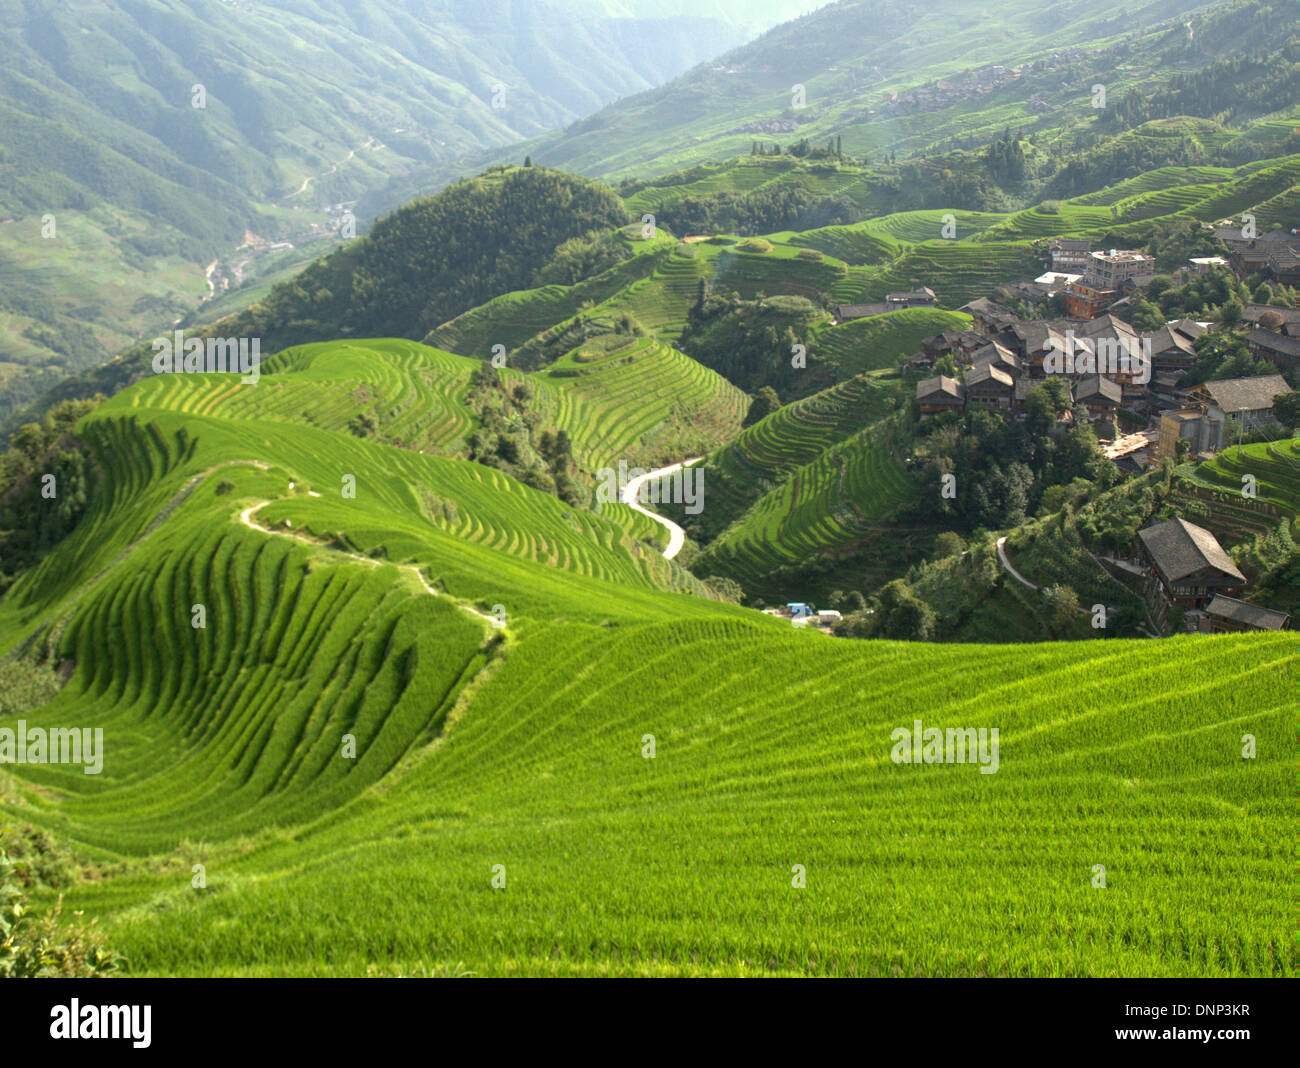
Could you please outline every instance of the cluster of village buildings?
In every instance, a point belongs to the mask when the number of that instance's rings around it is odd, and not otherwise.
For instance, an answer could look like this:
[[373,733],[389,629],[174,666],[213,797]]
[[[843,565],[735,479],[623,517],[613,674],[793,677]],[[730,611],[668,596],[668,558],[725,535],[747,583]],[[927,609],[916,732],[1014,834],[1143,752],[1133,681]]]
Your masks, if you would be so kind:
[[[1028,393],[1051,375],[1062,376],[1074,404],[1087,410],[1090,420],[1110,425],[1123,421],[1147,428],[1125,435],[1108,433],[1102,443],[1109,457],[1124,466],[1138,470],[1178,455],[1178,439],[1185,439],[1193,455],[1213,453],[1240,435],[1273,423],[1274,398],[1292,391],[1282,374],[1293,371],[1300,353],[1300,311],[1253,304],[1245,309],[1246,343],[1252,354],[1277,366],[1277,374],[1207,382],[1186,389],[1179,385],[1198,357],[1192,343],[1214,325],[1181,318],[1150,332],[1139,331],[1113,313],[1117,305],[1154,274],[1151,257],[1131,250],[1092,250],[1086,240],[1062,239],[1051,243],[1051,271],[1033,282],[1038,300],[1063,286],[1067,317],[1026,321],[1004,306],[982,297],[958,309],[973,317],[970,330],[946,331],[925,340],[910,361],[910,369],[923,374],[949,355],[959,374],[924,377],[916,386],[916,401],[923,417],[980,405],[1013,415],[1025,413]],[[1280,282],[1291,276],[1290,260],[1300,258],[1300,236],[1276,231],[1284,236],[1232,244],[1228,265],[1242,277],[1257,272]],[[1208,270],[1216,258],[1191,260],[1185,271]],[[859,306],[841,306],[840,314],[852,318]]]
[[[945,332],[925,340],[909,365],[922,373],[949,354],[961,377],[940,375],[922,379],[915,390],[922,418],[976,404],[1014,416],[1025,413],[1028,394],[1051,374],[1061,374],[1074,404],[1087,410],[1090,420],[1117,425],[1112,439],[1100,441],[1106,454],[1121,467],[1138,470],[1178,456],[1180,439],[1192,455],[1204,459],[1245,433],[1274,423],[1274,398],[1292,391],[1282,373],[1294,371],[1300,351],[1300,310],[1252,304],[1245,309],[1246,344],[1253,355],[1275,364],[1279,373],[1207,382],[1185,389],[1178,385],[1197,358],[1192,342],[1215,325],[1182,318],[1151,332],[1137,331],[1112,311],[1154,273],[1151,257],[1131,250],[1093,250],[1086,240],[1062,239],[1051,244],[1051,271],[1031,284],[1038,299],[1063,287],[1068,317],[1049,320],[1022,320],[1007,308],[983,298],[958,309],[972,316],[971,329]],[[1186,609],[1203,631],[1276,630],[1289,626],[1289,615],[1242,600],[1247,581],[1212,532],[1177,517],[1139,530],[1140,555],[1131,564],[1165,605]],[[1198,273],[1224,263],[1240,278],[1255,274],[1286,285],[1300,284],[1300,236],[1283,230],[1248,242],[1235,228],[1215,231],[1228,245],[1230,256],[1190,260],[1180,274]],[[1118,429],[1121,410],[1127,420],[1147,421],[1146,429],[1123,436]]]

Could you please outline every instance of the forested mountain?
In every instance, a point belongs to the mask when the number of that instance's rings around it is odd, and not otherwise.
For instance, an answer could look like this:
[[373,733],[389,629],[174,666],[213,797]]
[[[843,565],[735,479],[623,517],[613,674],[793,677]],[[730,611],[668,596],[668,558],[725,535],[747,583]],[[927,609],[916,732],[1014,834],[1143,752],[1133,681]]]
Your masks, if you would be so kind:
[[[661,87],[620,101],[526,146],[536,160],[589,174],[640,178],[750,151],[755,142],[786,145],[804,138],[817,148],[832,138],[840,151],[855,158],[890,162],[987,145],[1009,126],[1024,133],[1101,122],[1111,132],[1171,114],[1243,119],[1267,113],[1297,96],[1294,9],[1257,0],[1189,5],[1182,0],[1042,5],[1025,0],[1009,0],[992,11],[957,0],[937,0],[920,8],[895,0],[843,0],[787,23]],[[1097,84],[1105,87],[1106,97],[1095,101]],[[1149,101],[1142,109],[1131,101],[1139,96]],[[435,168],[426,178],[442,181]]]

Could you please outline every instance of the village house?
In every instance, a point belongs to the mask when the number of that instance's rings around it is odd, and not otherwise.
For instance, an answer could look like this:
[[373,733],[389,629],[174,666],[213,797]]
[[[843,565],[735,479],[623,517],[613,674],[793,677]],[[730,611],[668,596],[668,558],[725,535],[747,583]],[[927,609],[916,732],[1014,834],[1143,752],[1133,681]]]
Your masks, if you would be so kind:
[[933,290],[927,287],[922,287],[916,290],[901,292],[891,292],[886,295],[885,302],[888,310],[896,310],[917,307],[934,307],[937,303],[937,298]]
[[883,314],[890,309],[884,304],[838,304],[834,306],[834,317],[837,323],[841,323]]
[[1176,327],[1166,324],[1158,329],[1151,338],[1153,374],[1184,374],[1191,368],[1197,357],[1191,338]]
[[971,315],[973,329],[987,337],[1009,329],[1016,323],[1020,321],[1018,316],[986,298],[978,298],[956,310]]
[[916,397],[922,417],[950,411],[959,411],[964,407],[966,396],[964,384],[955,379],[942,375],[918,382],[916,389]]
[[1246,336],[1246,345],[1250,352],[1257,357],[1268,360],[1282,371],[1294,370],[1300,357],[1300,337],[1291,337],[1264,329],[1254,329]]
[[1013,349],[1022,367],[1027,368],[1030,375],[1040,378],[1045,374],[1043,364],[1045,356],[1054,349],[1065,352],[1067,343],[1065,334],[1055,321],[1031,320],[1014,323],[1010,329],[1018,343]]
[[1171,279],[1174,286],[1182,286],[1195,277],[1207,274],[1213,269],[1221,267],[1226,269],[1230,267],[1228,259],[1218,256],[1211,257],[1198,257],[1189,259],[1185,264],[1172,272]]
[[1211,532],[1177,517],[1142,529],[1137,533],[1145,556],[1158,580],[1166,600],[1183,607],[1199,608],[1211,597],[1217,594],[1235,595],[1241,593],[1247,580]]
[[1053,272],[1082,273],[1087,264],[1092,245],[1090,239],[1058,238],[1053,240],[1049,246],[1050,265]]
[[1142,284],[1154,277],[1154,258],[1136,251],[1112,249],[1108,251],[1088,252],[1082,279],[1067,286],[1065,292],[1066,311],[1070,316],[1083,319],[1092,319],[1121,296],[1121,289],[1125,283]]
[[1276,229],[1252,239],[1243,238],[1238,230],[1234,239],[1223,238],[1230,248],[1229,264],[1239,280],[1257,274],[1280,284],[1292,285],[1300,283],[1300,235],[1288,230]]
[[1191,454],[1213,453],[1230,444],[1237,436],[1238,419],[1243,433],[1256,429],[1277,427],[1273,412],[1274,397],[1292,390],[1279,374],[1205,382],[1186,391],[1187,406],[1180,410],[1162,413],[1160,417],[1160,434],[1157,455],[1161,458],[1176,458],[1178,438],[1188,439]]
[[1241,431],[1246,433],[1264,427],[1277,427],[1273,412],[1274,397],[1293,392],[1281,375],[1266,375],[1204,382],[1188,390],[1189,401],[1204,407],[1208,420],[1218,428],[1207,449],[1215,452],[1225,444],[1225,428],[1231,418],[1234,433],[1239,422]]
[[1252,604],[1226,595],[1215,595],[1208,604],[1206,611],[1211,632],[1236,632],[1252,630],[1277,631],[1287,629],[1290,618],[1286,613]]
[[1149,389],[1154,408],[1163,414],[1170,409],[1184,409],[1187,405],[1186,391],[1178,385],[1185,372],[1177,371],[1175,372],[1158,372],[1154,374]]
[[1119,293],[1114,290],[1099,290],[1089,285],[1084,279],[1068,284],[1065,290],[1065,301],[1067,314],[1075,318],[1089,319],[1097,315],[1117,299]]
[[990,363],[986,362],[975,366],[963,376],[967,400],[973,403],[1004,410],[1011,408],[1015,392],[1015,382],[1011,375]]
[[1011,350],[996,341],[990,341],[975,350],[971,357],[973,366],[978,367],[984,364],[988,364],[1014,378],[1021,374],[1021,367],[1016,357]]
[[1273,306],[1262,304],[1252,303],[1247,305],[1242,318],[1243,324],[1252,329],[1260,328],[1280,333],[1290,337],[1300,337],[1300,309]]
[[1122,387],[1099,373],[1086,376],[1079,381],[1075,389],[1075,400],[1088,410],[1090,422],[1102,419],[1113,419],[1117,414],[1122,404]]
[[999,286],[996,292],[1002,298],[1008,300],[1022,301],[1028,304],[1037,304],[1047,299],[1050,295],[1051,291],[1049,286],[1035,281],[1026,281],[1022,280]]
[[1068,284],[1078,281],[1083,277],[1080,273],[1073,273],[1049,271],[1034,279],[1034,283],[1042,288],[1047,296],[1051,296],[1065,288]]
[[1156,454],[1158,460],[1178,460],[1177,444],[1180,439],[1186,439],[1189,443],[1189,452],[1194,455],[1204,451],[1203,439],[1208,436],[1208,424],[1200,407],[1188,407],[1173,411],[1165,411],[1160,414]]

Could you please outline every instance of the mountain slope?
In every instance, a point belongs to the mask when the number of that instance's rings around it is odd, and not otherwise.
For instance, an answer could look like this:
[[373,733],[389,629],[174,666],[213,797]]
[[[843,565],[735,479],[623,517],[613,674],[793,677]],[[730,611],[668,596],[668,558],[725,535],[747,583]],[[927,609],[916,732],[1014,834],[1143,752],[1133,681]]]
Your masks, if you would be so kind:
[[[104,479],[80,527],[0,600],[0,669],[22,681],[68,674],[53,701],[24,705],[25,685],[6,688],[0,722],[40,727],[94,722],[105,730],[105,766],[95,778],[70,765],[10,765],[0,777],[0,812],[69,843],[96,877],[66,888],[65,904],[97,916],[136,974],[405,974],[462,967],[478,974],[1283,975],[1288,965],[1284,783],[1289,755],[1288,639],[1266,635],[1170,639],[1157,659],[1130,641],[1000,647],[834,641],[701,596],[670,595],[672,565],[653,571],[615,527],[484,469],[229,407],[232,389],[274,406],[273,375],[241,388],[234,377],[200,376],[182,393],[156,381],[123,392],[81,423]],[[998,770],[892,762],[893,732],[920,717],[927,726],[999,728]],[[338,407],[347,376],[316,366],[317,411]],[[1258,737],[1259,759],[1240,761],[1242,731]],[[1097,863],[1109,873],[1105,895],[1090,883]],[[1235,934],[1224,942],[1221,916],[1231,911]],[[1067,903],[1069,924],[1041,904]]]
[[[683,11],[663,18],[634,17],[582,0],[513,3],[508,0],[285,0],[254,5],[213,0],[76,0],[56,5],[0,0],[0,36],[7,57],[0,76],[0,282],[0,351],[29,370],[35,385],[0,380],[0,417],[67,373],[102,362],[145,332],[163,328],[224,287],[303,263],[336,242],[340,211],[325,211],[435,165],[451,167],[463,153],[511,143],[561,125],[627,93],[647,88],[742,40],[743,29],[728,18]],[[296,246],[288,263],[269,247],[283,241]]]

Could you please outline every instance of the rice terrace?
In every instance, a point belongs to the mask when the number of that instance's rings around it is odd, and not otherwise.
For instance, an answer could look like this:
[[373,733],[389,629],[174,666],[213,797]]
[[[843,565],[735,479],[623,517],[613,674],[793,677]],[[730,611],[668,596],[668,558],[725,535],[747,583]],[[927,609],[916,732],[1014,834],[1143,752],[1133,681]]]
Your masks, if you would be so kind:
[[[892,0],[556,3],[537,21],[509,4],[484,22],[466,4],[245,3],[109,2],[10,11],[14,77],[1,78],[0,257],[0,977],[118,978],[99,999],[140,1001],[122,979],[210,977],[838,977],[868,979],[1272,979],[1294,972],[1299,440],[1300,135],[1295,10],[1254,0],[903,5]],[[75,1009],[40,1026],[79,1038]]]

